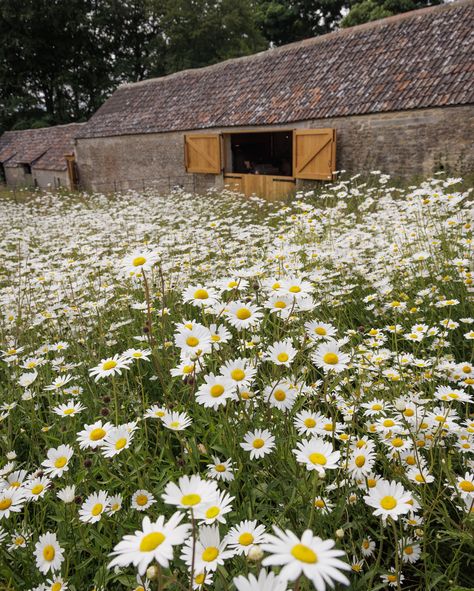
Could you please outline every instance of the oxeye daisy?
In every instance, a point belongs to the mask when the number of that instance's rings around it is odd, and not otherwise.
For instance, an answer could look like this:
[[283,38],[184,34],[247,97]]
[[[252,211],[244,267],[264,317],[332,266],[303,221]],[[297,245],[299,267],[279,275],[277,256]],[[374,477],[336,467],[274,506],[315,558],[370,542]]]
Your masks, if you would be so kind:
[[67,583],[65,582],[63,578],[58,576],[54,576],[53,578],[48,580],[46,584],[45,591],[67,591],[68,587]]
[[233,398],[235,393],[235,386],[232,380],[227,377],[221,376],[217,376],[212,373],[204,377],[205,383],[200,386],[196,392],[196,399],[198,403],[207,408],[211,408],[216,409],[220,406],[226,406],[227,400]]
[[307,334],[310,339],[315,341],[326,340],[331,340],[336,334],[336,328],[330,324],[322,322],[316,321],[305,322],[305,327]]
[[242,358],[238,358],[236,359],[227,361],[220,369],[220,372],[222,376],[231,380],[234,385],[240,389],[245,388],[249,388],[257,372],[256,368],[252,366],[250,360]]
[[306,297],[311,294],[314,289],[311,283],[305,280],[296,278],[297,277],[285,278],[287,279],[280,280],[280,285],[279,292],[280,292],[293,298],[300,299]]
[[102,359],[100,363],[95,367],[89,370],[89,374],[95,378],[95,382],[102,378],[121,374],[122,370],[129,369],[130,363],[130,359],[125,359],[117,354],[112,357]]
[[84,425],[84,429],[77,433],[77,439],[79,443],[79,447],[82,449],[90,448],[91,449],[95,449],[99,447],[103,444],[104,440],[113,427],[113,426],[109,421],[103,424],[101,420],[99,420],[94,423]]
[[209,331],[211,336],[211,340],[214,350],[219,350],[220,345],[227,343],[231,340],[232,336],[228,329],[223,325],[219,326],[215,324],[210,324]]
[[287,339],[283,341],[276,342],[271,346],[269,348],[266,355],[267,359],[276,365],[283,365],[289,368],[297,352],[293,346],[291,340]]
[[410,538],[406,538],[399,541],[399,551],[402,557],[402,561],[406,563],[414,563],[418,561],[421,555],[421,549],[420,545]]
[[314,506],[317,511],[324,515],[331,513],[334,507],[334,503],[330,502],[329,499],[321,497],[316,497],[313,501]]
[[217,570],[218,566],[223,565],[225,560],[234,556],[234,550],[226,550],[227,542],[227,538],[220,540],[219,528],[216,524],[215,526],[203,526],[199,527],[198,539],[196,541],[194,549],[193,546],[193,540],[187,540],[183,549],[181,557],[187,566],[191,567],[193,563],[193,553],[194,555],[194,570],[199,572],[203,570],[211,572]]
[[239,330],[253,327],[261,321],[263,314],[258,307],[252,304],[239,301],[235,301],[228,304],[227,307],[226,317],[230,324]]
[[227,482],[234,480],[233,468],[231,459],[226,460],[222,461],[216,456],[212,456],[213,463],[207,465],[207,476],[216,480],[221,480]]
[[161,419],[164,426],[168,429],[175,431],[181,431],[187,428],[192,422],[192,420],[186,412],[181,412],[173,411],[171,412],[167,412],[165,416]]
[[375,551],[376,545],[374,541],[369,537],[368,537],[364,539],[363,540],[361,546],[361,552],[364,557],[369,557],[373,555]]
[[200,354],[205,353],[210,351],[212,346],[211,334],[208,328],[200,324],[195,323],[190,330],[185,327],[175,335],[175,344],[181,351],[181,357],[188,357],[198,353]]
[[249,574],[248,577],[241,575],[232,579],[237,590],[238,591],[287,591],[287,582],[278,577],[274,572],[268,572],[264,569],[261,569],[257,579],[254,574]]
[[231,503],[234,498],[224,491],[219,493],[215,502],[207,507],[198,507],[195,512],[195,516],[200,520],[199,525],[204,525],[202,524],[210,525],[216,522],[223,523],[227,523],[224,515],[232,511],[232,507]]
[[72,447],[68,445],[61,445],[57,448],[50,448],[47,452],[47,459],[42,462],[42,464],[45,468],[45,473],[49,475],[53,478],[62,476],[64,472],[69,471],[69,464],[74,452]]
[[470,497],[474,498],[474,473],[465,472],[464,476],[456,477],[456,491],[463,497]]
[[295,402],[297,395],[297,391],[289,382],[278,382],[266,387],[264,391],[264,397],[270,406],[282,410],[288,410],[292,408]]
[[86,408],[80,403],[70,399],[67,403],[61,404],[59,406],[52,408],[53,412],[61,416],[67,417],[70,416],[74,416],[84,410]]
[[336,342],[330,341],[320,345],[312,355],[312,359],[316,366],[322,369],[326,373],[330,371],[341,372],[347,368],[350,358],[346,353],[341,352]]
[[294,298],[283,294],[279,295],[273,295],[264,303],[265,307],[269,309],[271,313],[272,313],[284,319],[288,318],[294,309],[295,305]]
[[32,536],[31,532],[27,530],[23,530],[19,532],[18,531],[14,531],[11,537],[11,542],[7,549],[11,552],[19,548],[23,548],[27,547],[28,543]]
[[129,276],[139,275],[144,271],[150,271],[159,259],[159,255],[157,253],[147,249],[137,250],[126,256],[123,260],[121,266],[124,272]]
[[22,488],[14,488],[11,487],[0,490],[0,519],[9,517],[11,513],[15,513],[21,511],[25,501],[25,494]]
[[305,410],[299,412],[295,415],[294,422],[295,427],[299,434],[314,434],[319,431],[320,426],[322,421],[324,417],[318,412],[313,412]]
[[26,500],[31,501],[36,501],[41,498],[46,494],[47,490],[51,483],[51,480],[45,476],[40,477],[29,480],[24,484],[23,488]]
[[133,432],[125,425],[121,425],[121,426],[110,429],[103,441],[103,443],[100,448],[104,457],[112,457],[120,453],[124,450],[129,448],[133,437]]
[[153,494],[146,490],[140,489],[135,492],[132,496],[131,503],[131,507],[139,511],[144,511],[149,508],[152,504],[156,503],[156,499],[154,498]]
[[35,550],[34,554],[36,559],[36,566],[44,575],[49,571],[58,571],[61,567],[61,565],[64,560],[63,551],[58,542],[56,534],[51,532],[47,532],[40,536],[38,541],[35,546]]
[[132,564],[137,568],[140,575],[144,575],[149,564],[154,560],[164,567],[169,567],[169,561],[173,559],[173,546],[181,545],[188,537],[190,528],[189,524],[181,524],[184,515],[176,511],[166,523],[164,516],[159,516],[155,522],[151,522],[150,517],[144,517],[141,530],[137,530],[134,534],[125,536],[115,547],[110,556],[115,556],[108,566],[109,569],[116,566],[122,567]]
[[282,566],[279,576],[284,581],[295,581],[302,573],[310,580],[319,591],[324,591],[328,583],[332,588],[335,582],[348,585],[349,581],[341,571],[351,569],[350,565],[337,558],[346,554],[341,550],[333,549],[336,543],[332,540],[323,540],[313,534],[310,530],[306,530],[300,539],[290,530],[283,531],[274,525],[273,530],[276,535],[266,534],[262,549],[271,554],[262,561],[262,566],[271,566],[275,565]]
[[248,432],[244,437],[244,442],[240,444],[243,449],[250,452],[250,460],[261,458],[272,451],[275,446],[275,437],[267,430],[258,429],[252,432]]
[[315,470],[319,472],[329,469],[335,469],[339,468],[340,451],[334,451],[332,444],[323,440],[318,437],[314,437],[310,440],[305,440],[297,443],[297,449],[292,450],[298,462],[304,464],[309,471]]
[[375,462],[375,452],[370,448],[364,448],[360,449],[357,449],[352,452],[347,462],[347,469],[352,478],[357,479],[361,479],[371,473]]
[[144,415],[144,418],[146,418],[163,419],[165,415],[166,415],[168,411],[165,407],[157,405],[153,405],[147,409]]
[[98,522],[101,518],[103,513],[107,510],[109,502],[108,493],[105,491],[99,491],[88,496],[79,510],[79,518],[82,522],[89,523],[93,523]]
[[49,385],[44,388],[45,391],[54,391],[56,392],[63,389],[65,385],[74,379],[72,375],[68,374],[67,375],[58,377]]
[[252,547],[256,544],[261,544],[264,538],[265,528],[263,525],[258,525],[257,521],[244,520],[230,529],[227,535],[227,540],[229,545],[235,552],[238,556],[242,554],[247,555]]
[[110,515],[114,514],[120,510],[121,510],[123,501],[122,495],[118,494],[117,495],[113,495],[108,498],[108,505],[106,509],[106,514]]
[[189,302],[198,307],[214,306],[219,300],[218,292],[214,288],[206,287],[202,285],[194,285],[196,286],[191,286],[186,289],[183,294],[183,299],[185,302]]
[[404,488],[401,484],[394,481],[390,482],[386,480],[379,480],[375,486],[369,490],[368,495],[364,496],[364,501],[371,507],[375,508],[374,515],[381,516],[384,521],[389,517],[398,521],[398,516],[405,514],[413,509],[410,503],[412,499],[411,495]]
[[208,507],[216,502],[219,493],[216,482],[202,479],[199,475],[192,475],[191,477],[187,476],[180,477],[177,485],[173,483],[168,483],[162,496],[165,503],[173,505],[183,509],[191,509],[195,510],[202,507]]

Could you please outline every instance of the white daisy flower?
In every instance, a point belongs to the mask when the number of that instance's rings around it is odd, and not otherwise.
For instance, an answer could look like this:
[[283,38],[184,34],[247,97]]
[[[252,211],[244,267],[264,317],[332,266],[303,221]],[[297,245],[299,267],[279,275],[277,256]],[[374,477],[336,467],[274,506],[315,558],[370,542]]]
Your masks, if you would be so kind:
[[47,532],[40,536],[38,541],[35,546],[35,550],[34,554],[36,559],[36,567],[44,574],[48,573],[50,570],[54,572],[59,570],[64,559],[63,554],[63,550],[58,543],[56,534],[51,532]]
[[244,437],[244,442],[240,444],[243,449],[250,452],[250,460],[261,458],[272,451],[275,446],[275,437],[267,430],[258,429],[254,431],[246,433]]
[[103,513],[107,510],[109,502],[108,493],[101,490],[96,493],[89,495],[85,500],[79,510],[79,520],[86,523],[93,523],[98,522],[101,518]]

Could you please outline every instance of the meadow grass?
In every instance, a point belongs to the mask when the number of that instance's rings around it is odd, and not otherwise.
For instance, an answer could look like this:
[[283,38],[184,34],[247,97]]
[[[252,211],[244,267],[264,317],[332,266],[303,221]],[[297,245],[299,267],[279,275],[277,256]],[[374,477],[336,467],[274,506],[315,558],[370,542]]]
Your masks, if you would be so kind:
[[[164,196],[151,190],[115,195],[38,193],[2,196],[0,203],[0,452],[0,589],[55,591],[197,589],[269,591],[322,589],[333,584],[359,591],[383,589],[467,589],[473,585],[474,419],[472,411],[474,325],[472,252],[473,220],[472,192],[458,179],[430,179],[410,187],[393,187],[388,176],[373,174],[370,182],[356,177],[296,196],[290,203],[273,204],[224,192],[197,196],[178,191]],[[182,512],[167,530],[158,516],[170,519],[176,510]],[[155,537],[144,539],[149,517]],[[133,548],[118,544],[133,535]]]

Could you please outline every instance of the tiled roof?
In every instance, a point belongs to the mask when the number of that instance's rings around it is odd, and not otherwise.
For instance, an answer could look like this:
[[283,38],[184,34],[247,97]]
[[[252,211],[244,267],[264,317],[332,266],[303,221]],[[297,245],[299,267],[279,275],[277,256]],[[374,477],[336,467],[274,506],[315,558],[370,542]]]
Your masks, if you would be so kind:
[[0,138],[0,161],[7,167],[15,167],[21,164],[31,164],[33,169],[50,170],[67,170],[65,155],[73,152],[74,137],[83,124],[79,123],[58,126],[5,132]]
[[270,50],[252,56],[230,60],[208,67],[180,72],[168,76],[119,87],[80,131],[77,137],[97,137],[219,127],[279,124],[304,120],[451,105],[460,105],[474,102],[474,0],[464,1],[422,9]]

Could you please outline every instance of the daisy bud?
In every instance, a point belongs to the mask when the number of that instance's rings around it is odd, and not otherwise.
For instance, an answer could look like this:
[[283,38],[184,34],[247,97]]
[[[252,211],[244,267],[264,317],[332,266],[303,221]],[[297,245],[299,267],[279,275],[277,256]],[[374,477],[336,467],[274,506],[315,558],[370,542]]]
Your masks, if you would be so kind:
[[17,455],[15,451],[11,451],[6,454],[6,456],[8,460],[12,460],[16,459]]
[[321,467],[318,471],[318,477],[322,480],[324,479],[326,475],[326,471],[322,468]]
[[422,537],[423,535],[423,530],[418,528],[416,530],[415,528],[415,533],[418,537]]
[[402,412],[406,409],[406,405],[404,401],[402,400],[398,400],[396,401],[395,402],[395,406],[396,410]]
[[260,343],[261,340],[259,335],[255,335],[253,336],[252,337],[252,342],[256,344]]
[[147,579],[153,580],[158,578],[159,576],[159,567],[156,565],[151,565],[153,566],[148,567],[146,571],[146,575]]
[[260,546],[256,545],[254,545],[249,551],[247,558],[250,561],[257,562],[259,561],[263,558],[264,554]]
[[335,534],[337,538],[342,539],[344,536],[344,530],[341,528],[340,528],[336,530]]
[[207,453],[207,450],[205,446],[201,443],[197,445],[197,447],[200,453],[205,454]]

